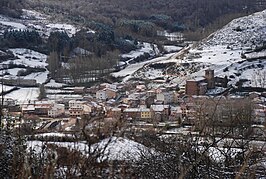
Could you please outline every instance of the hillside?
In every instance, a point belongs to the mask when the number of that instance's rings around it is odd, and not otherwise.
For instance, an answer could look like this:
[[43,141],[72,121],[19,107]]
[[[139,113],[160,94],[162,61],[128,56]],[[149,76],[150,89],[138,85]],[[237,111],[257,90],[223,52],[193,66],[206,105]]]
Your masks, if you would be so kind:
[[248,16],[236,19],[231,22],[227,25],[199,43],[198,45],[194,45],[182,53],[177,54],[167,60],[162,60],[148,65],[132,74],[132,78],[144,79],[148,80],[161,79],[161,82],[170,80],[172,84],[179,83],[183,84],[187,80],[204,74],[204,70],[210,68],[215,70],[215,75],[221,77],[227,76],[229,79],[229,84],[235,85],[239,85],[240,83],[245,86],[260,87],[266,87],[266,57],[263,45],[264,45],[265,32],[266,24],[264,20],[266,11],[262,11]]
[[206,46],[222,45],[226,45],[230,47],[241,48],[250,48],[254,49],[256,47],[262,46],[265,41],[266,35],[265,31],[266,29],[266,22],[265,20],[266,16],[266,10],[244,17],[233,20],[233,21],[224,27],[213,34],[205,41],[202,43]]
[[154,36],[154,33],[146,33],[144,29],[152,29],[161,28],[173,31],[177,31],[188,30],[196,33],[193,37],[206,35],[208,33],[224,25],[234,18],[249,14],[266,8],[266,3],[258,3],[258,0],[254,1],[244,0],[236,0],[232,1],[226,0],[215,1],[211,0],[199,0],[195,2],[195,0],[167,0],[163,1],[159,0],[150,1],[132,0],[102,0],[98,1],[90,0],[80,0],[76,1],[70,0],[65,0],[64,2],[57,0],[52,0],[48,1],[44,0],[25,0],[24,6],[43,11],[46,13],[54,13],[56,18],[62,18],[77,22],[90,27],[93,26],[91,22],[100,22],[112,26],[116,33],[120,34],[138,36]]

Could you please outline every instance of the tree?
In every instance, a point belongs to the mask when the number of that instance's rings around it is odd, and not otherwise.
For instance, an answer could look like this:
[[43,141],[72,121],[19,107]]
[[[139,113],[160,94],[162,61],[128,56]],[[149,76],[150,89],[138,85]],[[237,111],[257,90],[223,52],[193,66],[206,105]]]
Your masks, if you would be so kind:
[[41,84],[39,90],[39,94],[38,99],[41,100],[45,98],[46,98],[46,93],[44,84]]
[[59,69],[61,65],[60,64],[59,56],[57,52],[56,51],[52,51],[54,52],[51,52],[47,60],[48,62],[48,69],[51,75],[51,77],[55,78],[57,74],[57,72]]

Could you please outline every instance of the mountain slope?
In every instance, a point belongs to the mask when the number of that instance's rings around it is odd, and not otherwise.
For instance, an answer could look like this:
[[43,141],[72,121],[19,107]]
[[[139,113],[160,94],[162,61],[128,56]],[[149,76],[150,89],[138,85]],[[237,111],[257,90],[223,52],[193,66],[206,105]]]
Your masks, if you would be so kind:
[[[165,83],[170,80],[172,84],[182,84],[188,79],[203,75],[206,69],[210,68],[215,70],[215,75],[222,77],[227,76],[229,79],[229,84],[235,85],[242,81],[244,86],[261,87],[266,87],[266,58],[265,51],[258,51],[257,47],[261,47],[263,45],[266,34],[266,11],[262,11],[249,16],[236,19],[196,45],[188,50],[185,54],[176,55],[171,60],[156,62],[158,64],[175,62],[175,64],[165,69],[162,65],[162,69],[154,68],[154,63],[140,70],[132,76],[136,78],[147,79],[153,80],[150,77],[153,70],[156,74],[162,74],[158,78],[163,79]],[[159,73],[158,70],[162,71]]]
[[244,47],[253,48],[257,46],[262,46],[265,41],[266,37],[266,10],[264,10],[264,11],[256,13],[253,14],[248,16],[236,19],[231,22],[220,30],[210,36],[204,44],[205,45],[209,46],[220,45],[227,45],[231,47],[234,47],[239,48]]

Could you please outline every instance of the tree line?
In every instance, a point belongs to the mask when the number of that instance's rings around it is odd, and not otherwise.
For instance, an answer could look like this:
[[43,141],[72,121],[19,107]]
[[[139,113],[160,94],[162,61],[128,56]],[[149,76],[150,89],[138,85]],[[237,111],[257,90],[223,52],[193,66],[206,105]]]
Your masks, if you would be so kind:
[[[164,1],[158,0],[151,1],[129,0],[102,0],[96,2],[92,0],[87,1],[83,0],[75,1],[71,0],[67,0],[63,2],[56,0],[48,1],[42,0],[33,2],[28,0],[24,3],[36,9],[42,9],[42,7],[46,7],[50,12],[54,11],[60,13],[64,12],[67,13],[70,19],[82,22],[84,25],[88,25],[93,21],[102,23],[113,27],[117,32],[121,33],[126,32],[134,34],[133,35],[140,34],[143,36],[149,36],[153,37],[153,33],[152,29],[148,35],[145,31],[149,29],[151,25],[155,27],[154,29],[166,29],[172,31],[180,31],[187,30],[193,32],[205,29],[211,25],[212,30],[218,28],[222,25],[224,25],[232,19],[228,17],[236,17],[240,15],[246,15],[257,11],[262,10],[266,7],[266,3],[262,3],[258,0],[257,1],[243,0],[233,0],[235,1],[225,0],[216,1],[210,0],[168,0]],[[222,24],[215,25],[217,21]],[[83,4],[89,4],[87,6]]]

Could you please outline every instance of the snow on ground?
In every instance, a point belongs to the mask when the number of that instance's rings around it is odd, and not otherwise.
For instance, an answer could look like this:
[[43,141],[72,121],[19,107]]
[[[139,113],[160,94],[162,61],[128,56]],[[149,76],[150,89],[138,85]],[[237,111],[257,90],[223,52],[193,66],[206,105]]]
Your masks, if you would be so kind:
[[78,30],[78,29],[72,25],[68,24],[60,23],[54,23],[56,24],[51,23],[49,24],[46,25],[46,26],[48,30],[48,31],[52,32],[50,31],[65,31],[71,38]]
[[254,52],[246,54],[245,55],[247,59],[255,59],[262,58],[266,58],[266,50],[265,50],[258,52]]
[[0,24],[4,25],[5,26],[10,27],[9,29],[21,30],[25,30],[27,27],[23,24],[19,22],[15,22],[15,21],[1,15],[0,16]]
[[227,49],[227,47],[225,46],[219,45],[217,45],[213,46],[205,47],[203,50],[193,49],[189,51],[189,56],[184,60],[189,62],[190,61],[206,63],[211,63],[217,65],[229,65],[236,62],[243,60],[241,57],[242,50],[235,50]]
[[266,10],[247,16],[236,19],[231,22],[220,30],[219,30],[210,36],[207,40],[204,45],[210,46],[215,45],[224,45],[237,48],[244,47],[252,48],[256,46],[261,46],[264,42],[265,37],[266,39],[266,32],[265,34],[266,26]]
[[70,134],[66,134],[62,133],[50,132],[52,133],[46,133],[36,134],[33,136],[40,137],[72,137],[73,139],[74,135]]
[[22,104],[27,102],[30,101],[37,100],[39,93],[39,88],[21,88],[19,89],[14,91],[6,95],[5,96],[5,97],[14,99],[18,101],[18,104]]
[[134,64],[132,64],[128,66],[124,69],[118,72],[112,73],[113,76],[118,77],[123,77],[128,76],[123,80],[126,81],[132,76],[129,75],[131,75],[135,72],[140,69],[144,66],[151,63],[162,61],[164,61],[170,58],[173,54],[168,54],[161,57],[158,57],[151,60],[146,61]]
[[[14,88],[14,86],[11,86],[3,85],[3,89],[4,93],[6,91],[8,91]],[[2,84],[0,88],[0,93],[2,93]]]
[[[12,64],[23,65],[27,67],[37,67],[44,68],[48,65],[46,61],[47,57],[47,56],[43,54],[32,50],[19,48],[15,48],[17,49],[10,49],[10,51],[18,58],[14,60],[10,60],[2,62],[1,64],[7,64],[5,65]],[[37,82],[38,83],[42,84],[43,83],[47,80],[48,70],[47,70],[44,72],[32,73],[24,77],[20,77],[26,79],[35,79]],[[10,74],[6,75],[5,74],[5,78],[17,78],[17,75],[18,71],[23,70],[27,70],[24,68],[14,68],[10,69],[5,69],[2,73],[6,72]]]
[[[13,54],[19,58],[20,59],[12,60],[13,63],[18,64],[22,64],[31,67],[40,67],[45,68],[43,67],[47,66],[46,59],[47,59],[47,55],[31,50],[27,49],[20,48],[16,48],[14,49],[10,49],[10,50]],[[3,64],[7,64],[11,62],[12,61],[7,61]]]
[[[137,159],[140,155],[140,151],[146,149],[146,147],[134,141],[125,138],[119,137],[111,137],[113,138],[108,138],[103,140],[99,143],[93,144],[91,150],[94,151],[92,150],[104,151],[104,156],[98,159],[101,160],[108,158],[110,160],[128,160]],[[81,151],[85,156],[88,152],[89,148],[86,142],[50,142],[32,141],[28,141],[27,143],[28,151],[29,149],[33,149],[38,153],[40,153],[42,149],[42,146],[46,144],[54,144],[61,147],[65,147],[70,149],[71,150],[76,150]],[[49,136],[54,135],[53,133]]]
[[46,72],[31,73],[31,74],[24,77],[24,79],[35,79],[37,83],[41,84],[45,82],[46,82],[47,78],[47,77],[49,73],[48,71],[44,71]]
[[167,53],[180,51],[183,47],[176,46],[170,45],[167,45],[163,46],[164,49]]
[[235,158],[237,155],[238,154],[242,152],[242,150],[237,148],[230,148],[232,149],[224,148],[211,147],[208,149],[208,153],[212,160],[216,161],[217,162],[224,162],[226,159],[226,155],[230,155],[233,158]]
[[23,15],[22,13],[22,18],[25,19],[30,19],[45,20],[47,17],[48,16],[41,13],[34,10],[32,10],[22,9]]
[[7,69],[3,70],[3,73],[7,72],[8,73],[12,76],[16,76],[18,72],[19,71],[23,68],[13,68],[11,69]]
[[1,24],[5,26],[10,26],[14,28],[12,29],[19,30],[25,30],[27,27],[21,23],[6,21],[0,21]]
[[50,82],[45,85],[47,87],[54,87],[59,88],[64,86],[67,84],[62,83],[58,83],[54,81],[56,80],[51,79]]
[[[263,44],[263,40],[266,36],[265,32],[266,28],[266,9],[265,11],[259,12],[252,15],[240,18],[234,20],[223,28],[214,33],[206,39],[202,41],[199,45],[192,47],[188,51],[188,53],[177,53],[173,56],[172,61],[181,66],[190,64],[190,69],[186,69],[186,74],[177,76],[173,78],[172,82],[180,84],[191,78],[204,75],[204,70],[209,68],[215,70],[215,76],[223,77],[225,76],[229,77],[229,84],[235,85],[240,80],[249,80],[243,85],[257,87],[266,87],[266,73],[265,51],[248,53],[252,49]],[[155,75],[159,74],[157,70],[152,70],[149,68],[141,68],[142,72],[137,74],[143,74],[139,78],[144,77],[150,79],[154,78]],[[254,58],[265,58],[265,59],[258,60],[254,60]],[[244,53],[247,57],[247,59],[242,58]],[[248,59],[253,59],[253,61],[249,61]],[[170,62],[169,59],[166,63]],[[150,74],[154,73],[154,75]]]
[[31,30],[35,30],[45,37],[49,36],[51,32],[58,31],[65,31],[69,36],[73,36],[79,29],[76,27],[70,24],[62,23],[64,22],[51,21],[49,16],[33,10],[22,9],[23,13],[20,19],[13,18],[2,16],[0,16],[0,25],[3,25],[4,27],[0,29],[2,33],[5,30],[27,30],[25,29]]
[[128,53],[129,54],[125,54],[121,55],[122,58],[126,58],[129,59],[128,62],[129,64],[132,61],[134,61],[134,59],[140,56],[145,54],[146,53],[151,54],[149,55],[154,56],[158,54],[159,54],[159,49],[158,51],[157,45],[144,42],[142,45],[142,47],[140,49],[134,50]]

